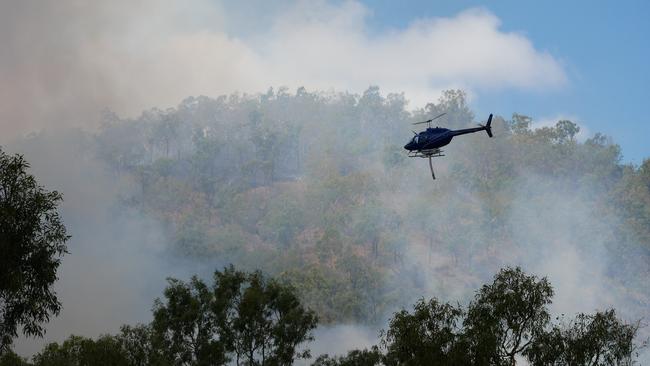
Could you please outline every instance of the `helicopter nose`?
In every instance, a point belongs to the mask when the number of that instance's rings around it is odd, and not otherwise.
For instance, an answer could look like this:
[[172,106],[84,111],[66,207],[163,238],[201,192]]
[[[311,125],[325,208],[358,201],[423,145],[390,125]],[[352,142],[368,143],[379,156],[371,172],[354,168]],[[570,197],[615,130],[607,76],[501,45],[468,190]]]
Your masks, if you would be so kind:
[[411,142],[407,143],[404,147],[404,149],[409,150],[409,151],[413,149],[413,142]]

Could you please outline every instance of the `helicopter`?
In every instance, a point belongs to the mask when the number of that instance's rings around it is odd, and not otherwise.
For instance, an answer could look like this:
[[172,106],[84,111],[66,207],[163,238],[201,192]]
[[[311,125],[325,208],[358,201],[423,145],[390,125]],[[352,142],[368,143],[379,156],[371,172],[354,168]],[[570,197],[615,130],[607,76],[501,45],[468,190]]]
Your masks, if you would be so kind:
[[432,128],[431,122],[447,114],[443,113],[435,117],[425,121],[413,123],[415,125],[427,123],[429,128],[419,133],[413,132],[416,135],[404,147],[408,152],[408,157],[415,157],[428,158],[432,177],[435,181],[435,176],[431,160],[432,157],[440,157],[444,156],[440,148],[449,144],[455,136],[482,131],[485,131],[491,139],[493,136],[491,128],[492,114],[490,114],[486,124],[484,125],[479,124],[480,127],[470,128],[457,130],[453,130],[438,127]]

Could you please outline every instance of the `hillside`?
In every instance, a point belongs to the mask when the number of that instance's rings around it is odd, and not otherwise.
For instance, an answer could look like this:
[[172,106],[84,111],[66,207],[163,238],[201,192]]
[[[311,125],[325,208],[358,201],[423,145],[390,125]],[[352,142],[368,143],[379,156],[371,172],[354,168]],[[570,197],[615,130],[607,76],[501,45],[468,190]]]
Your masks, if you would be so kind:
[[[121,198],[119,205],[134,209],[163,224],[169,257],[203,264],[210,269],[230,263],[246,269],[260,269],[296,285],[306,304],[316,310],[322,322],[381,324],[391,312],[423,296],[434,295],[444,299],[465,298],[501,266],[516,264],[550,278],[557,286],[556,312],[574,312],[615,305],[625,317],[638,318],[650,309],[650,288],[645,280],[650,272],[650,159],[639,167],[621,163],[620,149],[611,139],[599,134],[578,142],[578,125],[560,120],[555,126],[533,129],[531,119],[518,113],[506,118],[495,111],[493,140],[482,133],[458,137],[445,150],[447,156],[433,161],[439,178],[432,182],[425,159],[409,159],[401,147],[411,137],[411,123],[446,111],[447,115],[438,123],[450,128],[468,128],[488,116],[474,116],[462,91],[447,91],[439,101],[411,112],[404,94],[383,95],[373,86],[361,96],[347,93],[270,90],[266,94],[187,98],[176,109],[146,111],[134,119],[124,119],[105,111],[99,131],[58,132],[77,146],[86,160],[105,164]],[[51,137],[45,132],[25,138],[23,146],[37,146]]]

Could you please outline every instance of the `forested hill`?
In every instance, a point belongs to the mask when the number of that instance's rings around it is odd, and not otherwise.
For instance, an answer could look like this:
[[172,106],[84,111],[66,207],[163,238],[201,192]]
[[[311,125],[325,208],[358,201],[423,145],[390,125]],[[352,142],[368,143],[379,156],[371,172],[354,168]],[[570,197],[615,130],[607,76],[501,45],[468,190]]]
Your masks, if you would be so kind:
[[[504,265],[521,265],[527,270],[549,277],[557,287],[556,311],[574,312],[615,305],[624,317],[637,318],[650,310],[650,159],[639,167],[621,163],[620,147],[600,133],[578,141],[579,126],[569,121],[558,121],[554,127],[532,129],[532,120],[524,115],[495,111],[492,140],[484,132],[457,137],[434,162],[438,180],[432,181],[426,160],[407,158],[402,146],[412,137],[412,123],[446,112],[439,125],[451,128],[473,127],[488,117],[473,115],[461,91],[446,91],[439,101],[412,112],[404,94],[383,94],[373,86],[361,95],[347,93],[271,90],[263,94],[188,98],[174,109],[145,111],[137,119],[123,119],[107,111],[97,132],[79,132],[85,154],[106,163],[116,181],[127,182],[120,188],[124,203],[165,224],[172,254],[216,266],[231,263],[246,269],[260,269],[296,285],[305,303],[316,310],[322,322],[346,322],[381,323],[392,311],[425,295],[449,299],[463,298]],[[26,138],[34,143],[48,137],[43,134]]]

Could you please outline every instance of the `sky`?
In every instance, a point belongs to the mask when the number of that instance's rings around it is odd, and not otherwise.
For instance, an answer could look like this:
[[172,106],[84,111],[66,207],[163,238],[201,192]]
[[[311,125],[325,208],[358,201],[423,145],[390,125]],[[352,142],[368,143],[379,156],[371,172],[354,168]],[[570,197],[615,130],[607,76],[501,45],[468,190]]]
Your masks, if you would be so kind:
[[492,113],[508,118],[515,112],[532,116],[536,126],[553,124],[560,119],[569,119],[581,125],[583,139],[601,131],[622,146],[623,161],[638,164],[650,155],[650,127],[644,104],[650,95],[647,63],[650,3],[639,1],[603,2],[595,1],[545,2],[495,1],[366,1],[316,0],[242,1],[192,0],[188,1],[154,0],[97,2],[0,0],[0,86],[0,141],[36,130],[61,126],[96,127],[100,111],[107,108],[123,116],[135,116],[145,109],[173,107],[189,96],[264,92],[270,87],[288,86],[292,91],[303,85],[309,90],[331,90],[361,93],[370,85],[378,85],[384,93],[403,92],[414,109],[437,99],[444,88],[463,88],[480,120]]
[[527,2],[507,0],[493,1],[409,1],[405,5],[392,1],[380,0],[364,2],[374,11],[369,23],[374,32],[382,32],[390,28],[403,28],[415,19],[430,17],[448,17],[469,8],[478,7],[487,9],[501,20],[501,31],[521,34],[531,41],[537,49],[547,51],[563,65],[568,81],[561,89],[539,93],[516,90],[505,90],[498,92],[484,92],[472,103],[476,110],[485,113],[495,110],[506,116],[509,111],[529,115],[542,122],[566,118],[577,121],[589,130],[589,135],[600,132],[612,137],[622,148],[624,161],[638,164],[650,156],[650,117],[646,108],[650,97],[650,70],[648,61],[650,57],[650,3],[646,1],[533,1]]

